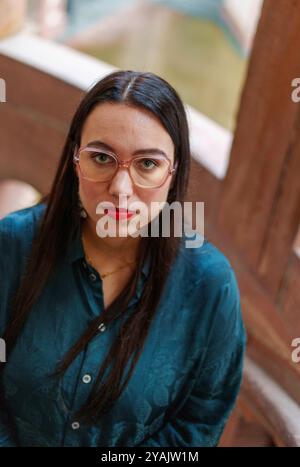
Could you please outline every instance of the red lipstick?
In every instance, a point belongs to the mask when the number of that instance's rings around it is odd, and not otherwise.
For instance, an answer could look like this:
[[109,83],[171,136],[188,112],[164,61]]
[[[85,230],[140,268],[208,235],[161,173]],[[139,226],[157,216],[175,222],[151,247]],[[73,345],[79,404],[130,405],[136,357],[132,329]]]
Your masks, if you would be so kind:
[[127,219],[131,218],[134,214],[134,212],[123,208],[120,208],[116,207],[115,209],[105,209],[105,214],[107,214],[111,217],[117,220],[126,219]]

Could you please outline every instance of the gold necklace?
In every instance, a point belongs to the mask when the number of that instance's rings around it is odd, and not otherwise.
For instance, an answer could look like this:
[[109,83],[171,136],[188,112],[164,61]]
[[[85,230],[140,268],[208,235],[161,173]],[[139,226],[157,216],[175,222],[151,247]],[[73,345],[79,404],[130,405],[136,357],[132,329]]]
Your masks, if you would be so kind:
[[[101,278],[102,279],[116,272],[118,272],[117,271],[137,262],[137,260],[133,260],[135,261],[128,262],[124,265],[123,265],[116,269],[107,273],[101,274],[99,272],[99,274]],[[85,248],[84,249],[85,255],[87,260],[94,269],[97,269],[94,264],[90,257],[87,254]],[[82,240],[83,248],[84,246],[83,233],[82,235]]]

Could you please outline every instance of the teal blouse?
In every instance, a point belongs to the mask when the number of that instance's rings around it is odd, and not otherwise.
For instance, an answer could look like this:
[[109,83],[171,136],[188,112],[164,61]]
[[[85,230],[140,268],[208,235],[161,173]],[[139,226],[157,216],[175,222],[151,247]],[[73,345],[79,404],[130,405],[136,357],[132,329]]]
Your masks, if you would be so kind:
[[[58,363],[94,318],[104,312],[102,282],[98,272],[86,262],[80,233],[70,245],[60,266],[50,278],[38,300],[34,305],[13,350],[5,363],[2,375],[2,400],[0,418],[0,446],[95,446],[99,447],[130,446],[182,446],[196,447],[217,445],[227,420],[235,404],[241,383],[246,340],[246,333],[242,318],[239,290],[235,274],[227,257],[205,237],[202,247],[186,249],[184,241],[170,272],[157,313],[151,325],[144,348],[127,386],[111,410],[92,426],[81,425],[73,416],[87,399],[101,363],[117,334],[119,319],[106,326],[102,326],[84,351],[77,356],[61,379],[55,381],[47,376],[55,370]],[[45,208],[43,202],[32,207],[13,212],[0,220],[0,276],[1,290],[0,313],[0,337],[4,332],[10,310],[10,301],[18,285],[38,222]],[[126,311],[129,314],[141,295],[149,270],[149,257],[144,266],[136,291]]]

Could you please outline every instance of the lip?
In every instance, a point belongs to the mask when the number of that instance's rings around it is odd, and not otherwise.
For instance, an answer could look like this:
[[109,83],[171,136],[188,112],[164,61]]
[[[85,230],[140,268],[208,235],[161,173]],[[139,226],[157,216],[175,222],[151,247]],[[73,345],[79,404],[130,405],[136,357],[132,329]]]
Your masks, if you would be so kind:
[[110,209],[106,208],[105,210],[105,214],[117,220],[124,219],[128,219],[132,217],[135,213],[124,208],[120,208],[116,207],[115,209]]

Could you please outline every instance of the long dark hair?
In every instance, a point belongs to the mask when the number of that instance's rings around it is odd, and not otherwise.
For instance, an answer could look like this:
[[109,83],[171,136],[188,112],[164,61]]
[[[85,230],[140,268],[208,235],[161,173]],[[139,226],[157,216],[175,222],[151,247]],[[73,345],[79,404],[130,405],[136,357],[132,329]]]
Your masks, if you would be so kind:
[[[81,134],[84,122],[95,106],[104,102],[112,102],[123,103],[150,111],[158,118],[171,137],[175,147],[175,160],[178,165],[173,182],[169,190],[167,202],[177,201],[182,203],[186,194],[190,168],[190,154],[188,126],[184,106],[179,96],[170,84],[151,72],[117,71],[106,76],[94,85],[84,97],[74,115],[50,192],[39,201],[46,206],[33,241],[32,248],[16,294],[13,298],[11,316],[4,335],[8,356],[13,347],[33,304],[37,300],[54,268],[64,256],[68,246],[78,231],[80,220],[78,192],[78,181],[72,160],[74,148],[80,144]],[[97,378],[88,399],[77,415],[84,422],[91,423],[108,411],[126,386],[142,350],[152,320],[155,314],[170,268],[179,251],[181,239],[172,235],[174,232],[173,213],[171,209],[171,236],[142,237],[139,245],[138,264],[136,270],[120,294],[104,311],[101,315],[92,321],[81,337],[58,364],[55,376],[61,376],[73,360],[88,344],[91,339],[99,332],[98,327],[102,322],[106,325],[117,318],[126,316],[125,310],[134,293],[146,255],[150,252],[151,261],[148,279],[134,311],[122,324],[117,337],[99,370]],[[100,384],[106,369],[113,362],[111,370],[104,384]],[[123,373],[131,357],[132,359],[127,376],[121,386]]]

